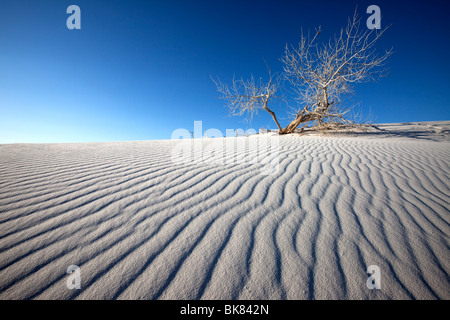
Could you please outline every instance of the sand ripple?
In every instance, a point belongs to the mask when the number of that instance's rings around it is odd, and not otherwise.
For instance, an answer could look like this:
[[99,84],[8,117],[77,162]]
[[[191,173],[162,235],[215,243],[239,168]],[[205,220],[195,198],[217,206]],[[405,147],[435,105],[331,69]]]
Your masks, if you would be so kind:
[[[261,164],[232,162],[223,165],[185,163],[173,164],[170,152],[177,142],[173,141],[32,145],[0,145],[0,298],[5,299],[449,299],[450,171],[450,150],[448,142],[432,142],[420,140],[368,139],[361,137],[310,137],[286,136],[279,139],[278,170],[274,175],[261,175]],[[81,290],[69,290],[66,286],[68,265],[78,265],[81,271]],[[381,290],[369,290],[366,285],[368,265],[378,265],[381,271]]]

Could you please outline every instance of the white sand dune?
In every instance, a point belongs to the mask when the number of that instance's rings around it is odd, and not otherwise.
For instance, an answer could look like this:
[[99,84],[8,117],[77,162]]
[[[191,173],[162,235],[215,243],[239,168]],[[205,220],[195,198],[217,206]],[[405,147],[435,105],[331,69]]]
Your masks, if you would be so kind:
[[[22,144],[0,145],[0,299],[449,299],[450,171],[450,122],[426,122],[422,123],[381,125],[369,132],[344,135],[260,136],[198,140],[195,152],[215,144],[236,146],[241,143],[278,139],[277,170],[274,174],[262,174],[262,169],[272,155],[267,152],[255,161],[234,161],[256,152],[249,147],[246,153],[237,147],[223,154],[224,158],[234,160],[220,164],[210,161],[173,163],[172,150],[183,143],[191,145],[192,141],[159,141],[59,144]],[[81,289],[67,289],[67,270],[70,265],[80,266]],[[370,264],[380,268],[381,289],[370,290],[366,284]]]

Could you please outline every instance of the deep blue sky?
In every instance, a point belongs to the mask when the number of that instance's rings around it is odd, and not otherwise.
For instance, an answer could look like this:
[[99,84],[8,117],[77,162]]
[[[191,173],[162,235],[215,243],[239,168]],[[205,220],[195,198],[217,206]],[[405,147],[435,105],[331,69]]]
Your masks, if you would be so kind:
[[[275,127],[268,113],[261,113],[248,125],[240,118],[228,117],[224,102],[220,100],[210,76],[219,77],[226,82],[233,77],[266,76],[265,58],[273,71],[281,71],[280,59],[286,43],[296,44],[301,29],[313,29],[321,24],[324,40],[344,26],[357,5],[364,24],[368,16],[366,9],[371,3],[381,7],[382,27],[393,25],[377,45],[381,50],[393,46],[395,52],[388,63],[390,75],[376,83],[356,85],[354,101],[359,104],[362,113],[378,123],[391,122],[450,120],[449,88],[450,80],[449,1],[304,1],[300,0],[250,1],[236,0],[126,1],[44,0],[38,1],[0,0],[0,143],[27,142],[68,142],[170,139],[172,131],[178,128],[193,129],[194,120],[203,120],[203,129],[216,128],[221,130],[243,128]],[[68,30],[66,9],[71,3],[81,7],[81,30]],[[273,106],[283,124],[287,123],[285,106]]]

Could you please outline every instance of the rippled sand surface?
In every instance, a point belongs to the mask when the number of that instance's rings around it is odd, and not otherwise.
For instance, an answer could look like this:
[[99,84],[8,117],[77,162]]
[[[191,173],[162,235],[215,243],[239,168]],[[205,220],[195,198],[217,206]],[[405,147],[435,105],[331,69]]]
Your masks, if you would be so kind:
[[[22,144],[0,145],[0,299],[449,299],[450,171],[449,122],[385,125],[366,133],[343,135],[272,136],[268,134],[249,137],[202,139],[198,141],[159,141],[59,144]],[[80,266],[81,288],[77,290],[67,288],[67,268],[71,265]],[[379,266],[381,290],[367,288],[367,268],[372,265]],[[184,143],[193,150],[189,161],[174,161],[174,150]],[[260,146],[264,138],[264,146],[271,145],[276,152],[255,153],[251,146]],[[271,175],[262,171],[268,164],[273,164]],[[205,150],[216,150],[204,156]]]

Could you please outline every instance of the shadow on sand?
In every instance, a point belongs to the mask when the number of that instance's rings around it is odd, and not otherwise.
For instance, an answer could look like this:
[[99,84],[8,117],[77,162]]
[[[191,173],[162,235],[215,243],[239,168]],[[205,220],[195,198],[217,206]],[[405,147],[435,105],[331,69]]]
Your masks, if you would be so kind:
[[356,137],[358,136],[372,138],[400,138],[415,139],[431,141],[450,141],[450,124],[449,120],[444,122],[429,123],[404,123],[394,124],[366,125],[358,129],[342,130],[332,130],[320,132],[316,130],[307,129],[300,134],[307,135],[318,134],[326,136],[337,136]]

